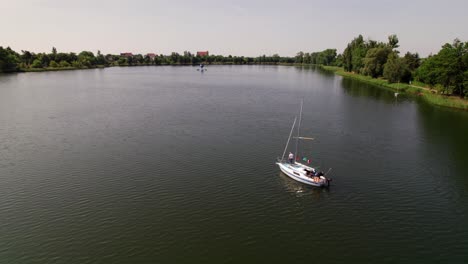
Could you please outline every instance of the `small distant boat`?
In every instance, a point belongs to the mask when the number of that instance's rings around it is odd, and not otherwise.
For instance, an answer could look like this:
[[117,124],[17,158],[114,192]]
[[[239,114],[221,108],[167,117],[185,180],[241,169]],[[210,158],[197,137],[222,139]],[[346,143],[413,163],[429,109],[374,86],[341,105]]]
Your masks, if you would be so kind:
[[[282,158],[277,160],[276,164],[277,164],[282,172],[291,178],[299,182],[309,185],[319,187],[327,187],[330,185],[331,179],[325,176],[330,172],[330,168],[326,174],[325,174],[317,169],[300,163],[295,161],[294,159],[290,160],[285,160],[285,156],[293,131],[297,120],[297,116],[294,120],[283,154]],[[300,126],[302,115],[302,109],[303,103],[301,100],[301,107],[297,133],[296,142],[296,151],[294,157],[295,159],[297,156],[297,151],[299,139],[308,140],[313,140],[313,138],[299,136],[300,134]]]
[[200,64],[198,69],[196,70],[202,72],[207,71],[207,70],[204,65],[205,64]]

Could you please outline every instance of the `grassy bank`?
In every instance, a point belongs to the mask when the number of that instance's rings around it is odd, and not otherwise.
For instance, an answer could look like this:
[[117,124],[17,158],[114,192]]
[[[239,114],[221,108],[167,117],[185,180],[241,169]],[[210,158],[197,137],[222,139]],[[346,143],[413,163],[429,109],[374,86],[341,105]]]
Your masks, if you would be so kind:
[[420,86],[401,83],[388,83],[388,81],[384,79],[378,79],[358,74],[348,72],[344,71],[342,67],[326,66],[321,66],[324,70],[332,71],[341,76],[354,79],[379,86],[396,92],[412,94],[418,96],[422,98],[426,101],[432,104],[445,107],[455,108],[459,109],[468,110],[468,100],[463,99],[455,96],[450,96],[437,94],[437,92],[427,87]]
[[76,70],[80,68],[72,67],[68,67],[56,68],[48,67],[46,68],[32,68],[22,69],[19,71],[24,72],[37,72],[54,71],[61,71],[72,70]]

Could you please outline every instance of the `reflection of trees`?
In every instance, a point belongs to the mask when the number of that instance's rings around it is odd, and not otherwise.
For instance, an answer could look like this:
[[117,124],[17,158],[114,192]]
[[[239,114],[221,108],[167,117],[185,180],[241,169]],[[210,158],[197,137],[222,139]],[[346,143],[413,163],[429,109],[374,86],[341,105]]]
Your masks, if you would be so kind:
[[313,65],[296,65],[294,66],[297,71],[309,71],[314,72],[316,71],[316,67]]
[[334,72],[327,70],[326,70],[319,66],[315,65],[298,65],[294,66],[297,71],[304,71],[316,72],[320,73],[321,76],[325,76],[325,78],[335,78],[336,76]]
[[389,103],[394,103],[395,101],[394,93],[392,91],[370,84],[360,81],[347,78],[342,78],[341,84],[344,89],[345,93],[355,97],[366,97],[371,98]]
[[336,77],[336,74],[332,71],[326,70],[320,67],[317,67],[316,70],[322,75],[328,77],[334,77],[332,78]]
[[[460,110],[445,109],[432,106],[422,102],[419,106],[419,116],[420,123],[423,128],[424,137],[426,144],[425,155],[433,160],[434,167],[439,168],[442,170],[447,168],[451,165],[455,165],[456,175],[458,175],[463,184],[468,187],[468,148],[466,144],[468,127],[468,113]],[[439,172],[444,174],[443,170]]]

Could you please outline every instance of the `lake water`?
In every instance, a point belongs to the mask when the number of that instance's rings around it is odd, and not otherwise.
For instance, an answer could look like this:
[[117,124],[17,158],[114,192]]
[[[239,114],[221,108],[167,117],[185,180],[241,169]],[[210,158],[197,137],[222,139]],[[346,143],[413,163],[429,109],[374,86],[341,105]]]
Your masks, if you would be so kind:
[[[415,97],[400,95],[397,100],[391,92],[315,69],[277,66],[210,66],[205,74],[198,72],[195,67],[130,67],[75,71],[0,75],[0,263],[312,263],[467,263],[468,257],[468,113],[430,106]],[[282,153],[293,119],[298,113],[301,98],[304,102],[302,136],[315,137],[314,141],[301,142],[299,153],[324,170],[331,168],[332,186],[328,189],[319,189],[298,183],[280,173],[275,161]]]

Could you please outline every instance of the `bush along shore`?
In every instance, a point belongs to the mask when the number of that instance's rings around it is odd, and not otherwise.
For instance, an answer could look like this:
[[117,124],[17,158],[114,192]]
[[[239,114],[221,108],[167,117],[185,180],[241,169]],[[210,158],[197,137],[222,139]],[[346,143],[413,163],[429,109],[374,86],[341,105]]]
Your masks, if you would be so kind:
[[140,54],[124,53],[117,55],[110,54],[104,55],[99,51],[95,54],[89,51],[83,51],[77,54],[59,52],[53,47],[50,53],[36,53],[22,50],[20,54],[9,47],[4,48],[0,45],[0,73],[31,71],[50,71],[100,68],[116,66],[173,65],[196,65],[200,64],[215,65],[248,65],[252,64],[267,65],[319,65],[340,75],[371,83],[400,92],[414,93],[419,95],[432,104],[468,110],[468,43],[456,39],[450,44],[445,44],[437,54],[430,55],[426,58],[420,58],[417,53],[408,52],[401,57],[398,49],[399,41],[396,35],[390,35],[387,42],[380,42],[369,39],[365,40],[361,34],[349,43],[342,54],[337,54],[337,49],[328,49],[318,52],[299,52],[293,57],[283,57],[276,54],[269,56],[264,55],[256,57],[212,55],[207,52],[197,52],[196,55],[186,51],[181,54],[174,52],[168,55],[149,53],[145,55]]

